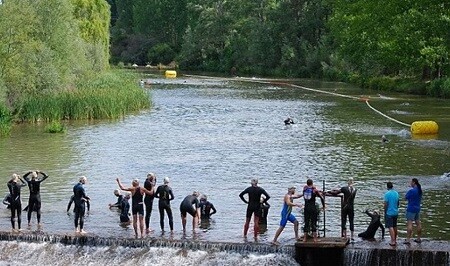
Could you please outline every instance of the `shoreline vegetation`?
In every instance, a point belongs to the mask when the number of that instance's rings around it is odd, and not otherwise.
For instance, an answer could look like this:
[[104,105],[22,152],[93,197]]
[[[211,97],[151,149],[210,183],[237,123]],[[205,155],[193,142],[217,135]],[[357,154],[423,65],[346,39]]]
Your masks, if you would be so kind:
[[67,120],[113,119],[117,119],[123,117],[127,114],[141,110],[150,108],[151,103],[148,92],[139,87],[137,82],[138,78],[135,74],[125,70],[113,69],[100,74],[94,78],[86,79],[78,82],[76,89],[70,89],[59,91],[45,91],[41,93],[28,94],[22,97],[15,106],[18,106],[11,111],[4,105],[0,103],[0,136],[8,135],[14,123],[20,123],[24,122],[29,123],[46,122],[48,123],[46,131],[52,133],[63,132],[67,129],[61,122]]

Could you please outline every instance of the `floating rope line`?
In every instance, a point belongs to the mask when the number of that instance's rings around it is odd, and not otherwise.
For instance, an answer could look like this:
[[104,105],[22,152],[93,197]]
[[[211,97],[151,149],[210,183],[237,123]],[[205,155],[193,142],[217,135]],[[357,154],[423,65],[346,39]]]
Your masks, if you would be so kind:
[[393,118],[385,114],[371,106],[368,98],[354,96],[325,91],[306,87],[289,83],[281,82],[266,81],[262,80],[257,80],[250,78],[221,78],[206,76],[188,75],[184,76],[193,77],[211,79],[227,80],[244,81],[256,83],[276,85],[289,86],[309,91],[321,93],[346,98],[365,101],[366,105],[372,110],[378,114],[386,118],[391,121],[407,127],[411,127],[411,125],[400,121]]

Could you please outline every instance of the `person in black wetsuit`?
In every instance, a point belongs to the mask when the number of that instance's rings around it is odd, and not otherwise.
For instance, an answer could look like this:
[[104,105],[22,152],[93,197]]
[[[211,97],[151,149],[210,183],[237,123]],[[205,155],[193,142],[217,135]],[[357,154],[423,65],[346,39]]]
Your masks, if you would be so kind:
[[156,177],[154,173],[149,173],[144,183],[144,188],[148,190],[151,194],[146,194],[144,198],[145,208],[145,220],[146,234],[150,233],[151,230],[149,225],[150,225],[151,212],[152,212],[154,197],[156,181]]
[[116,180],[121,190],[127,191],[131,192],[132,204],[133,226],[135,233],[135,237],[137,238],[139,237],[138,232],[138,227],[137,222],[139,219],[139,227],[142,239],[144,232],[144,216],[143,195],[151,193],[144,188],[139,186],[139,180],[135,178],[132,182],[132,186],[128,188],[125,188],[120,181],[118,177]]
[[118,208],[120,211],[122,207],[122,202],[124,198],[122,194],[121,196],[120,190],[116,189],[114,190],[114,194],[117,198],[117,202],[113,204],[109,204],[109,208]]
[[[21,197],[21,187],[22,187],[26,186],[25,181],[21,179],[19,175],[15,174],[13,174],[9,182],[8,180],[7,187],[8,187],[11,199],[10,199],[11,221],[12,228],[13,232],[16,232],[21,229],[21,215],[22,209],[21,200],[20,195]],[[18,226],[16,231],[15,224],[15,219],[17,213],[17,222]],[[17,183],[21,180],[21,184]]]
[[85,176],[81,176],[78,183],[73,187],[74,196],[73,201],[75,205],[74,212],[75,210],[75,219],[74,217],[75,231],[77,233],[86,233],[83,228],[84,228],[85,205],[86,202],[90,200],[90,198],[86,195],[85,190],[83,186],[87,182],[87,178]]
[[170,179],[166,176],[164,179],[164,184],[159,186],[156,190],[155,195],[156,198],[159,198],[158,209],[159,207],[160,219],[160,226],[162,231],[164,232],[164,211],[166,211],[169,221],[169,226],[172,233],[173,231],[173,216],[170,204],[170,201],[174,199],[174,196],[172,190],[169,186]]
[[[254,217],[254,237],[256,240],[259,232],[259,220],[261,216],[261,202],[260,200],[262,195],[264,195],[266,199],[262,202],[267,202],[270,198],[269,194],[262,188],[258,186],[258,179],[254,177],[251,181],[251,186],[247,188],[238,195],[244,203],[248,204],[246,214],[246,221],[244,225],[244,237],[246,237],[248,232],[250,222],[253,215]],[[245,199],[243,195],[248,194],[248,200]]]
[[210,224],[210,217],[217,212],[217,211],[212,203],[207,200],[207,195],[203,194],[200,199],[200,201],[199,205],[201,222],[200,228],[204,229],[208,229]]
[[122,226],[126,226],[130,224],[131,222],[129,217],[130,203],[129,205],[130,194],[126,194],[121,202],[121,204],[120,211],[121,209],[120,218],[120,222]]
[[[74,195],[72,195],[67,206],[67,213],[69,216],[69,211],[74,201]],[[87,201],[85,202],[87,211],[89,214],[90,208],[90,201]],[[75,212],[75,205],[74,208],[73,212]]]
[[371,217],[371,221],[368,227],[365,232],[358,234],[358,238],[359,236],[365,240],[374,240],[374,237],[378,228],[381,228],[382,232],[382,239],[384,239],[385,232],[385,228],[381,222],[381,217],[378,211],[369,212],[369,209],[364,212],[370,217]]
[[193,232],[195,232],[196,224],[197,226],[200,216],[200,211],[198,198],[199,194],[198,192],[193,192],[193,194],[191,195],[186,196],[180,205],[180,209],[182,222],[183,233],[187,232],[186,231],[186,218],[188,212],[193,218]]
[[[28,218],[28,227],[31,227],[31,220],[32,212],[36,210],[36,215],[38,224],[38,228],[41,228],[41,207],[40,186],[41,182],[42,182],[48,178],[48,175],[42,172],[37,170],[38,171],[31,171],[25,174],[23,178],[27,183],[29,188],[30,194],[29,198],[27,218]],[[37,179],[39,174],[42,174],[42,179]],[[31,174],[31,180],[27,177]]]
[[270,204],[267,201],[266,202],[264,197],[261,197],[261,216],[259,220],[260,233],[263,233],[267,231],[267,222],[268,212],[270,208]]
[[343,200],[341,212],[341,219],[342,237],[345,238],[347,237],[346,222],[348,217],[350,225],[351,240],[354,240],[354,200],[356,195],[357,189],[353,185],[353,178],[348,178],[348,185],[344,186],[339,189],[333,190],[329,193],[336,195],[342,192],[343,196]]
[[303,196],[305,201],[304,208],[304,237],[303,241],[306,242],[307,240],[307,234],[310,230],[313,234],[313,239],[315,243],[317,240],[317,222],[319,210],[316,206],[316,197],[318,196],[321,200],[322,205],[325,210],[325,201],[323,196],[320,191],[316,189],[313,185],[312,179],[307,179],[307,185],[303,189]]
[[293,120],[289,117],[288,118],[284,120],[285,125],[288,125],[295,124]]

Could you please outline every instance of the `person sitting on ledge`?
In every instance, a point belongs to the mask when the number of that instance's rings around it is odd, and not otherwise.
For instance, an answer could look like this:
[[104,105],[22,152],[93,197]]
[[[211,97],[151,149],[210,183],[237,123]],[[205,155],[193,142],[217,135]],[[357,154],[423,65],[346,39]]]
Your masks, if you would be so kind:
[[364,211],[370,218],[371,216],[371,221],[368,227],[365,232],[358,234],[358,238],[359,236],[365,240],[374,240],[374,237],[379,227],[382,229],[382,239],[384,239],[385,231],[385,229],[380,219],[381,216],[377,210],[372,211],[374,212],[369,212],[369,210]]

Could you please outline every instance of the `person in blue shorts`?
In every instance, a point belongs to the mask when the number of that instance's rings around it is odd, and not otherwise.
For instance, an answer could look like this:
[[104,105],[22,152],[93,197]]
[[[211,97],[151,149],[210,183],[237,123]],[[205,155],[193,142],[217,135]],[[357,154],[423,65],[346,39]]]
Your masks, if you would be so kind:
[[384,198],[385,225],[385,227],[389,229],[390,239],[389,246],[396,246],[396,242],[398,234],[397,225],[398,214],[399,202],[399,196],[398,192],[393,189],[393,182],[387,182],[387,188],[389,190],[385,193]]
[[295,238],[297,240],[299,239],[298,234],[298,230],[299,224],[296,218],[292,213],[292,207],[301,207],[301,204],[294,204],[293,200],[301,197],[301,195],[295,195],[296,187],[292,186],[293,187],[288,188],[288,192],[284,197],[284,202],[283,207],[281,213],[281,218],[280,225],[275,234],[272,244],[277,245],[281,244],[277,241],[277,240],[280,235],[284,229],[288,221],[289,221],[294,224],[294,228]]
[[406,214],[407,224],[407,238],[404,244],[409,245],[413,230],[413,221],[416,225],[417,233],[417,237],[413,242],[421,243],[421,234],[422,228],[420,220],[420,214],[422,195],[422,191],[421,186],[417,178],[412,178],[410,183],[411,189],[406,193],[405,198],[408,201],[407,206]]

